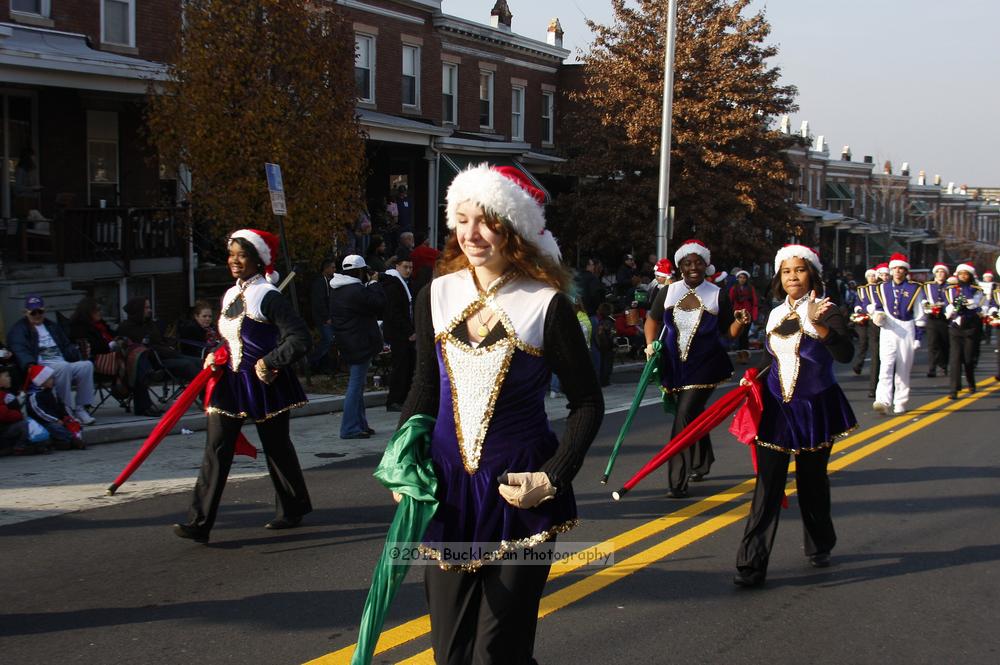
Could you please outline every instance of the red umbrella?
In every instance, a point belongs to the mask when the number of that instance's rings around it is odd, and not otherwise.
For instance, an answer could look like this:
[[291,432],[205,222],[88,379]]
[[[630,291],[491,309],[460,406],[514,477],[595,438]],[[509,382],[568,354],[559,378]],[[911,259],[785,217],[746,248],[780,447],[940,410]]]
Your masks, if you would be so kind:
[[[185,389],[151,432],[140,449],[107,490],[107,495],[114,495],[117,490],[147,458],[172,429],[194,402],[200,392],[207,386],[205,404],[209,402],[214,382],[210,382],[214,369],[210,367],[202,370]],[[257,458],[257,449],[240,433],[236,442],[235,453]],[[215,352],[217,362],[224,364],[228,356],[227,352],[223,355],[225,346]]]
[[749,435],[745,428],[752,423],[753,432],[756,433],[756,424],[759,420],[761,407],[759,382],[757,368],[749,368],[743,377],[750,381],[750,385],[738,387],[726,394],[696,418],[678,434],[658,453],[617,491],[611,494],[614,499],[619,500],[640,481],[665,463],[673,456],[692,445],[716,427],[746,401],[747,405],[746,414],[742,413],[737,418],[743,428],[737,436],[742,442]]

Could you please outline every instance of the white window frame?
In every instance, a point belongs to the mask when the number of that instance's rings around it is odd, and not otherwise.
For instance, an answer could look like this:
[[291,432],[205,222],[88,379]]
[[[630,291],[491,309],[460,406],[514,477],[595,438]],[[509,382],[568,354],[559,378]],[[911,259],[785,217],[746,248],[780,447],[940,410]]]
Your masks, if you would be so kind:
[[[526,87],[517,85],[511,87],[511,140],[523,141],[525,133],[524,120],[525,98]],[[515,105],[515,99],[519,98],[519,104]]]
[[366,98],[358,98],[359,102],[374,104],[376,97],[375,91],[376,87],[375,83],[376,79],[376,37],[371,34],[356,32],[355,35],[356,48],[355,53],[355,68],[358,68],[357,60],[358,56],[357,44],[359,40],[367,40],[369,43],[369,60],[367,69],[369,70],[369,89],[370,97]]
[[[490,130],[494,129],[495,89],[495,73],[492,71],[481,69],[480,74],[479,97],[478,95],[479,107],[483,101],[489,101],[489,113],[488,124],[482,124],[482,114],[481,109],[477,106],[477,114],[480,119],[480,128]],[[483,100],[482,93],[482,76],[486,76],[488,80],[488,99]]]
[[[135,24],[136,20],[136,0],[100,0],[100,19],[101,43],[111,45],[135,48],[136,44]],[[109,41],[105,33],[105,11],[106,3],[110,1],[128,5],[129,41],[126,43],[115,42]]]
[[452,89],[451,96],[451,110],[452,120],[447,120],[442,114],[442,124],[454,125],[458,126],[458,65],[454,63],[444,62],[442,65],[442,111],[444,108],[445,82],[450,83]]
[[414,71],[412,75],[414,79],[414,99],[413,103],[409,103],[405,100],[402,101],[402,105],[405,109],[414,110],[419,110],[421,106],[421,47],[415,44],[403,43],[401,53],[402,53],[401,66],[401,96],[402,94],[402,81],[406,78],[405,70],[407,62],[407,56],[408,50],[412,50]]
[[50,18],[51,10],[51,0],[39,0],[39,12],[33,12],[22,10],[13,9],[13,2],[10,3],[10,14],[17,16],[22,16],[46,18]]
[[[554,132],[555,128],[554,123],[554,111],[555,93],[550,91],[542,91],[542,111],[541,116],[542,122],[541,143],[544,145],[554,145]],[[547,130],[548,136],[545,135]]]

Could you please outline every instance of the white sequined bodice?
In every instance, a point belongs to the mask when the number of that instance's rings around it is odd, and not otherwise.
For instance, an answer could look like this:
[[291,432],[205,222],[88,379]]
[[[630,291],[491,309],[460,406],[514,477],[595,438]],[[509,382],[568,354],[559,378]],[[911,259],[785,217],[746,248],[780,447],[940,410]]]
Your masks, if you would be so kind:
[[682,309],[679,304],[673,308],[673,319],[678,332],[677,342],[681,361],[686,362],[691,345],[701,321],[702,315],[705,310],[704,303],[693,289],[687,293],[697,299],[698,307],[690,310]]

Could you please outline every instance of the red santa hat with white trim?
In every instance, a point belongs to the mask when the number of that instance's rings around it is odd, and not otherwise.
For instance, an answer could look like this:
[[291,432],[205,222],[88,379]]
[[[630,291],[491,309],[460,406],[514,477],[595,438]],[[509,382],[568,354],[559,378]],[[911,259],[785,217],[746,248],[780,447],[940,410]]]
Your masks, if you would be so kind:
[[975,267],[970,264],[966,263],[962,263],[957,265],[955,271],[956,276],[960,272],[964,271],[970,273],[974,278],[976,275],[976,271]]
[[889,274],[889,263],[880,263],[874,268],[878,274]]
[[942,262],[939,262],[934,265],[932,269],[932,273],[936,273],[939,270],[944,270],[946,274],[949,273],[949,269],[947,265]]
[[268,283],[277,284],[280,279],[280,275],[273,266],[279,250],[279,238],[274,234],[266,231],[254,229],[242,229],[231,234],[228,242],[238,238],[248,241],[254,248],[265,266],[264,272]]
[[32,384],[40,389],[48,379],[54,375],[54,370],[47,366],[41,365],[32,365],[28,367],[24,388],[26,391]]
[[674,263],[679,265],[684,258],[692,254],[696,255],[702,258],[706,264],[706,276],[711,276],[715,274],[715,268],[711,263],[711,253],[704,243],[696,239],[688,239],[675,252],[674,259]]
[[818,272],[822,274],[823,268],[817,253],[810,248],[799,244],[787,244],[779,250],[776,254],[774,262],[774,273],[780,272],[781,263],[790,258],[800,258],[812,264]]
[[543,254],[558,262],[561,258],[561,252],[555,239],[547,229],[543,206],[546,199],[545,193],[537,187],[518,169],[508,166],[491,167],[486,162],[464,170],[453,179],[446,196],[446,220],[448,228],[454,230],[457,225],[457,207],[464,202],[471,201],[502,218],[508,226],[524,239],[531,243]]
[[902,267],[908,270],[910,269],[910,264],[907,257],[901,253],[892,254],[888,265],[890,270],[898,267]]
[[654,276],[670,276],[673,271],[673,265],[669,258],[662,258],[657,261],[654,270]]

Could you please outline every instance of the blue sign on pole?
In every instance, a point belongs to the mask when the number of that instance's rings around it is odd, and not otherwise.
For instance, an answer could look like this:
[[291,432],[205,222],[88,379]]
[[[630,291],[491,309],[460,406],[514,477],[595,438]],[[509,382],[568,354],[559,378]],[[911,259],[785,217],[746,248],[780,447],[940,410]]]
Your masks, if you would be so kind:
[[284,194],[281,170],[279,164],[269,163],[265,163],[265,170],[271,201],[273,214],[278,215],[285,215],[287,211]]

